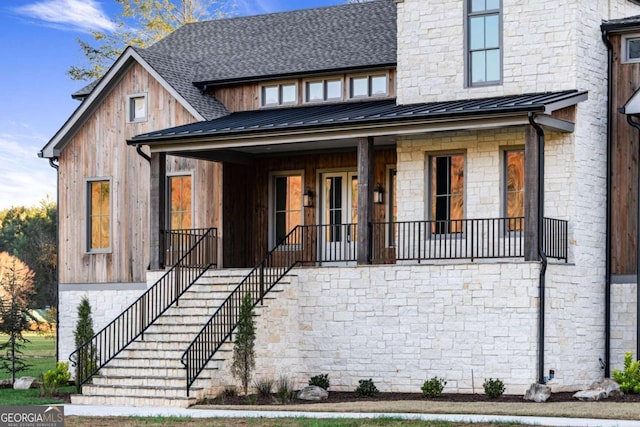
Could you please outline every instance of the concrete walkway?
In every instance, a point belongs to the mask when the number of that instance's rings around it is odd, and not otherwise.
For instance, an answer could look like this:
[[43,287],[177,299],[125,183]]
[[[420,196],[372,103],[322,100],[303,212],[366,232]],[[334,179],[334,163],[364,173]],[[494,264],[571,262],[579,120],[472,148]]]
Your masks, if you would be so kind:
[[284,418],[288,417],[369,419],[382,417],[411,420],[440,421],[471,423],[489,423],[494,422],[566,427],[640,427],[640,420],[614,420],[596,419],[522,416],[487,415],[447,414],[384,413],[361,412],[357,413],[321,412],[267,411],[224,410],[202,409],[190,409],[159,407],[131,407],[75,405],[64,405],[65,416],[122,417],[136,416],[143,417],[161,416],[170,417],[213,418]]

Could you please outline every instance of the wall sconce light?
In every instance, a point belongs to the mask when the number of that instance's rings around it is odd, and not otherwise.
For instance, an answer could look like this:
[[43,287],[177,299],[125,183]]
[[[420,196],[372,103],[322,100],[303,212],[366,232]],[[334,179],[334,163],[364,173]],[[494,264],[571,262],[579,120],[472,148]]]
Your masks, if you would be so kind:
[[384,192],[382,187],[379,183],[375,188],[373,193],[374,199],[374,203],[377,204],[382,204],[383,202],[383,196]]
[[313,192],[308,188],[306,188],[303,194],[303,206],[306,207],[312,207],[313,205]]

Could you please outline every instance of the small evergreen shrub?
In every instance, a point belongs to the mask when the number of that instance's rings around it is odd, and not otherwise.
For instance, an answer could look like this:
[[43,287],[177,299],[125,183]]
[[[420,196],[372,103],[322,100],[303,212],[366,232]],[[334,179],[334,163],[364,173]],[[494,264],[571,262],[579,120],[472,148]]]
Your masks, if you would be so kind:
[[625,355],[624,364],[624,371],[613,370],[613,378],[620,386],[620,390],[625,393],[640,394],[640,361],[633,361],[633,357],[631,352],[627,352]]
[[328,374],[322,374],[311,377],[309,381],[309,385],[317,386],[323,388],[324,390],[328,390],[330,386],[330,380],[329,382]]
[[440,378],[436,376],[424,382],[424,383],[421,389],[424,397],[429,398],[433,398],[441,396],[444,388],[447,382],[444,378]]
[[267,397],[271,396],[275,382],[274,378],[263,378],[254,382],[254,386],[258,394],[263,397]]
[[294,392],[292,383],[288,376],[284,375],[281,375],[278,380],[278,387],[276,392],[278,399],[281,404],[285,404],[289,402],[293,399]]
[[497,398],[501,396],[505,390],[504,382],[497,378],[495,379],[489,378],[484,381],[483,385],[484,391],[486,396],[490,398]]
[[49,370],[42,374],[41,389],[41,396],[50,397],[58,393],[59,387],[68,385],[71,377],[68,367],[68,362],[58,362],[55,369]]
[[358,387],[355,389],[355,393],[359,396],[364,397],[369,397],[374,396],[379,393],[379,392],[372,379],[364,380],[360,379]]

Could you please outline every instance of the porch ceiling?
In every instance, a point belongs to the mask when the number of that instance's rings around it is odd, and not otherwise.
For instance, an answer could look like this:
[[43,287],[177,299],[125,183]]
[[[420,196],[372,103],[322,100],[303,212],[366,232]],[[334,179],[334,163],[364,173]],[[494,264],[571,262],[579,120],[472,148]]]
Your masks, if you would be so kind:
[[[141,134],[128,141],[129,145],[147,145],[155,152],[165,152],[184,153],[188,151],[202,151],[198,157],[206,157],[224,160],[223,156],[245,156],[292,151],[291,143],[295,143],[295,151],[323,150],[355,147],[359,137],[373,137],[376,145],[393,145],[396,136],[438,131],[470,129],[484,129],[528,124],[528,113],[536,113],[539,123],[554,131],[573,132],[574,123],[550,116],[553,112],[576,104],[587,99],[587,91],[566,91],[496,97],[456,101],[398,105],[394,99],[259,110],[233,113],[217,119]],[[204,151],[211,152],[205,156]]]

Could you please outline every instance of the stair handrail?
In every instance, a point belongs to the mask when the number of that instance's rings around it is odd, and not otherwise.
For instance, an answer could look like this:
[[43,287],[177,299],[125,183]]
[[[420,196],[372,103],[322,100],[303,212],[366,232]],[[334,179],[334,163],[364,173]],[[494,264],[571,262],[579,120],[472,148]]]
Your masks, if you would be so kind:
[[217,228],[207,228],[201,236],[192,236],[197,237],[194,243],[166,273],[117,317],[69,355],[69,360],[76,369],[76,385],[80,393],[81,386],[91,379],[96,373],[138,337],[144,338],[144,332],[156,320],[173,304],[178,304],[179,297],[191,286],[209,269],[217,265]]
[[313,252],[312,246],[316,239],[306,238],[309,232],[318,232],[313,226],[298,225],[293,229],[255,266],[217,309],[186,349],[181,358],[181,362],[186,371],[186,391],[188,396],[192,385],[214,355],[231,335],[237,326],[242,300],[247,293],[251,295],[252,308],[262,302],[265,295],[294,267],[299,263],[313,260],[304,255],[309,251]]

